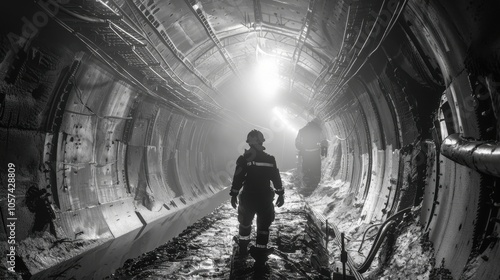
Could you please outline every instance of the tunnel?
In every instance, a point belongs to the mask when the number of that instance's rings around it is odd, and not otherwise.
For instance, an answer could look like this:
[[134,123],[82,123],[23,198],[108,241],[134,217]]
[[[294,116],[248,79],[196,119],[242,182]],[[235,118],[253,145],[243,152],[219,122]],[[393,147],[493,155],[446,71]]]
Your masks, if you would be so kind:
[[[411,262],[426,255],[431,271],[440,271],[442,279],[500,279],[500,189],[500,26],[498,1],[354,0],[38,0],[30,1],[2,1],[0,53],[0,193],[2,261],[0,268],[4,279],[100,279],[109,276],[126,261],[166,243],[228,201],[237,158],[248,147],[244,140],[251,129],[263,131],[267,151],[275,156],[280,171],[298,173],[299,158],[294,143],[299,129],[315,118],[320,120],[328,147],[321,160],[321,183],[304,201],[320,221],[320,228],[331,232],[331,243],[344,232],[349,244],[355,239],[342,223],[364,229],[376,224],[393,226],[380,227],[379,233],[387,236],[378,250],[378,263],[356,277],[370,279],[433,279],[428,272],[416,278],[404,275]],[[405,245],[399,241],[412,232],[421,237],[416,242]],[[377,269],[385,272],[383,277],[367,275]],[[409,250],[416,245],[425,248],[419,253]]]

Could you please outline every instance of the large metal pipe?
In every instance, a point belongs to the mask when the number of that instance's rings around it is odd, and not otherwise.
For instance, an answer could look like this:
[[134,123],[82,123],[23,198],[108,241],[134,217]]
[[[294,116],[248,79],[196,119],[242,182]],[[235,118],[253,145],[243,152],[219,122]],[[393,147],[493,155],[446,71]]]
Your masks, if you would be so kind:
[[488,174],[496,177],[500,177],[500,145],[498,142],[490,141],[483,141],[471,140],[464,138],[459,134],[452,134],[445,138],[441,146],[441,154],[450,159],[462,165],[464,165],[482,173]]

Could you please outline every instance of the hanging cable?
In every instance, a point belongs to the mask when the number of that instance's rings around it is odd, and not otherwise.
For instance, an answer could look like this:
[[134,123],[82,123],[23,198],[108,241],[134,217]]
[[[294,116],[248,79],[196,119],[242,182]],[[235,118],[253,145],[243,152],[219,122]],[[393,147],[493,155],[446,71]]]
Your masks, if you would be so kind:
[[75,95],[81,104],[82,105],[90,112],[90,114],[82,113],[83,112],[78,112],[67,109],[64,111],[74,114],[88,116],[95,116],[100,119],[109,119],[107,118],[115,119],[128,120],[132,119],[132,117],[112,116],[102,116],[93,111],[83,100],[82,97],[83,93],[79,88],[77,84],[75,79],[73,77],[72,81],[75,88]]
[[[352,69],[355,63],[355,62],[350,63],[349,69],[346,71],[344,71],[345,75],[342,79],[343,81],[336,87],[332,93],[330,98],[326,101],[324,106],[319,110],[323,110],[327,105],[333,101],[333,99],[337,94],[360,70],[366,63],[369,59],[378,49],[389,33],[392,29],[404,10],[408,0],[404,0],[400,5],[399,1],[394,12],[388,24],[388,25],[375,48],[366,56],[364,60],[359,67],[356,68],[355,72],[347,77],[347,75]],[[368,40],[366,40],[362,48],[358,53],[356,60],[359,58],[359,55],[364,48]],[[377,21],[380,16],[380,12],[379,11],[379,17],[377,17]],[[371,31],[373,31],[374,24]],[[382,4],[381,8],[384,6]],[[368,37],[372,34],[370,33]]]
[[[352,75],[344,81],[341,85],[337,87],[337,89],[334,93],[336,93],[350,81],[360,70],[366,63],[369,59],[378,49],[387,36],[387,35],[393,27],[399,18],[406,5],[407,1],[408,0],[405,0],[403,4],[400,6],[399,11],[395,12],[391,18],[391,19],[388,26],[385,30],[383,35],[381,39],[375,48],[366,56],[364,60],[361,64]],[[327,101],[329,102],[332,100],[331,98]],[[351,69],[354,64],[354,62],[351,67]],[[399,8],[399,2],[398,4],[397,8],[398,6]],[[350,68],[348,72],[351,70]]]
[[347,140],[355,129],[357,124],[358,119],[361,114],[358,114],[358,115],[351,130],[348,135],[344,138],[341,138],[336,135],[335,136],[338,140],[343,141]]
[[[336,135],[335,136],[338,140],[343,141],[347,140],[355,129],[357,125],[357,120],[358,122],[360,115],[361,117],[361,113],[360,112],[357,116],[355,122],[354,120],[354,124],[349,133],[345,138],[341,138]],[[359,107],[360,105],[360,110],[362,110],[361,103],[358,96],[353,93],[357,101],[358,105]]]
[[[371,229],[378,226],[382,225],[382,223],[376,223],[378,224],[374,224],[368,227],[365,231],[362,238],[360,246],[358,250],[358,252],[361,252],[362,247],[365,241],[366,238],[367,240],[366,236],[370,229]],[[374,237],[379,233],[377,232],[378,233],[374,235],[369,237],[368,239],[370,239]]]

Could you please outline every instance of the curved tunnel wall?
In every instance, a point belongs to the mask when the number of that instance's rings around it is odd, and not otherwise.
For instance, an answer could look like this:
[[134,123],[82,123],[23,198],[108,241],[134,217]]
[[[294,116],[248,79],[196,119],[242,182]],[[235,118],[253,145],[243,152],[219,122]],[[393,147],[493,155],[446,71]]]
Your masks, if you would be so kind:
[[[222,186],[211,183],[210,172],[202,173],[201,166],[207,166],[209,170],[212,162],[204,152],[203,144],[206,137],[207,125],[184,117],[151,100],[125,83],[115,80],[111,74],[91,58],[84,56],[78,60],[78,67],[75,71],[71,91],[67,93],[68,98],[57,141],[57,158],[56,163],[59,170],[65,170],[57,173],[55,186],[61,181],[63,191],[54,190],[54,197],[58,198],[62,217],[68,217],[62,226],[69,237],[76,234],[88,239],[102,239],[106,237],[117,237],[135,227],[139,227],[165,214],[161,210],[172,210],[204,197],[211,196],[219,190]],[[94,232],[88,233],[85,225],[90,223],[101,225],[89,228]],[[106,213],[111,205],[113,210],[111,215]],[[76,215],[81,216],[81,220],[73,220]]]
[[[466,46],[471,46],[478,42],[469,42],[461,32],[465,33],[476,27],[473,23],[467,29],[459,23],[461,18],[471,18],[464,6],[452,7],[448,4],[446,8],[449,12],[457,8],[462,11],[452,16],[446,12],[444,7],[438,5],[429,7],[426,13],[421,13],[421,7],[414,5],[409,5],[408,14],[413,15],[412,28],[424,48],[432,50],[443,77],[446,88],[443,94],[446,98],[451,110],[443,114],[452,114],[454,130],[461,133],[465,136],[480,139],[487,135],[480,135],[479,130],[481,124],[477,118],[476,109],[473,105],[473,99],[478,97],[477,92],[473,90],[470,79],[478,74],[473,68],[466,64],[471,54],[466,54]],[[483,186],[481,179],[482,175],[475,171],[439,156],[439,184],[434,190],[433,213],[428,222],[429,237],[435,246],[437,263],[442,262],[451,272],[454,277],[459,277],[472,254],[478,244],[475,235],[485,231],[480,220],[485,218],[478,215],[478,207],[482,207],[479,201]],[[440,143],[449,133],[441,129],[440,134],[436,140]],[[451,20],[443,22],[432,19],[446,17]],[[425,34],[414,30],[424,30],[428,32],[426,38],[421,38]],[[491,68],[485,71],[496,71]],[[453,52],[448,51],[452,48]]]
[[[224,157],[217,158],[210,149],[209,140],[214,123],[187,117],[134,87],[127,81],[117,77],[116,72],[93,57],[68,44],[68,48],[62,47],[63,38],[47,42],[42,32],[42,39],[31,42],[36,48],[14,53],[6,40],[2,46],[2,76],[5,80],[1,89],[7,92],[2,101],[2,150],[1,162],[4,167],[9,161],[18,165],[16,193],[20,197],[16,206],[17,218],[23,221],[16,230],[16,239],[21,244],[38,231],[47,231],[60,239],[88,240],[88,244],[56,258],[44,258],[41,262],[28,258],[24,260],[31,273],[45,278],[43,270],[51,266],[70,266],[74,257],[86,250],[99,247],[102,263],[122,261],[158,246],[182,231],[186,226],[210,212],[227,198],[227,193],[222,191],[229,183],[227,174],[218,170],[215,164]],[[51,210],[36,209],[35,215],[24,198],[41,191],[51,205]],[[78,271],[98,277],[113,273],[101,267],[101,272]],[[42,217],[44,213],[54,215],[53,220]],[[33,93],[27,96],[19,92]]]
[[[453,4],[413,0],[408,2],[403,15],[382,45],[349,83],[343,98],[328,109],[335,114],[325,123],[326,136],[332,142],[323,169],[323,180],[337,180],[356,198],[354,203],[362,207],[361,218],[364,223],[379,221],[406,207],[422,205],[419,218],[434,246],[436,263],[445,266],[456,279],[478,254],[489,256],[491,261],[478,261],[477,275],[498,275],[499,244],[488,241],[498,228],[495,222],[498,212],[490,201],[499,180],[458,164],[442,156],[439,151],[441,141],[452,133],[483,140],[499,140],[498,61],[489,62],[487,58],[498,57],[495,42],[487,40],[488,35],[483,33],[495,16],[486,10],[498,7],[491,3],[476,11],[469,10],[464,3]],[[2,43],[1,75],[4,80],[1,118],[2,144],[12,150],[1,161],[3,166],[10,161],[28,162],[27,167],[20,167],[18,193],[23,196],[33,184],[51,193],[57,219],[55,232],[62,236],[101,241],[124,235],[134,229],[144,228],[134,238],[146,240],[150,223],[190,205],[199,205],[198,210],[184,215],[202,216],[228,196],[217,196],[230,179],[225,157],[219,157],[211,147],[213,123],[185,116],[132,86],[109,68],[71,44],[66,49],[62,40],[49,42],[50,34],[41,33],[26,51],[12,52],[8,40]],[[28,208],[20,202],[18,214],[27,222],[17,230],[21,241],[33,232],[36,218],[31,217]],[[474,11],[485,16],[483,21],[475,20]],[[152,247],[161,241],[149,241]]]
[[[327,125],[330,136],[334,141],[330,156],[342,155],[340,171],[333,177],[347,182],[350,190],[363,205],[362,217],[365,222],[382,220],[397,210],[422,203],[421,220],[435,249],[436,263],[448,269],[454,278],[458,279],[470,261],[486,248],[484,237],[493,232],[492,215],[497,215],[497,211],[484,201],[492,198],[491,188],[485,188],[485,184],[494,185],[496,179],[456,163],[440,155],[439,150],[440,143],[449,134],[456,132],[475,139],[498,140],[495,127],[499,121],[491,118],[497,89],[495,79],[499,68],[492,62],[481,61],[477,56],[484,59],[489,55],[474,53],[474,46],[478,42],[471,42],[468,34],[477,31],[478,23],[470,21],[464,24],[461,18],[474,18],[465,7],[409,1],[402,20],[396,26],[379,51],[374,54],[357,76],[350,82],[346,93],[348,100],[341,100],[329,110],[337,112]],[[481,266],[477,275],[498,275],[496,268],[487,261],[481,261]],[[371,165],[369,180],[360,165],[365,167]],[[327,166],[335,170],[335,159],[325,161]],[[495,256],[496,248],[489,247],[490,256]],[[340,138],[348,135],[347,139],[334,140],[336,134]]]

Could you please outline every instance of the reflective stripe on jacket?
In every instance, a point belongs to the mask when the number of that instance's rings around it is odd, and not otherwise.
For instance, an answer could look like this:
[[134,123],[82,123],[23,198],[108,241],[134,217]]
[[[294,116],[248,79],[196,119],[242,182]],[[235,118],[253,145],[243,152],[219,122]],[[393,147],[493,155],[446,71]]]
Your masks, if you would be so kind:
[[272,190],[271,187],[270,182],[272,182],[276,193],[280,195],[284,192],[280,175],[279,170],[276,165],[276,162],[274,157],[262,151],[258,151],[254,149],[250,149],[237,159],[235,174],[234,173],[231,191],[230,195],[237,195],[242,187],[244,187],[244,192],[253,193],[260,193],[265,194]]

